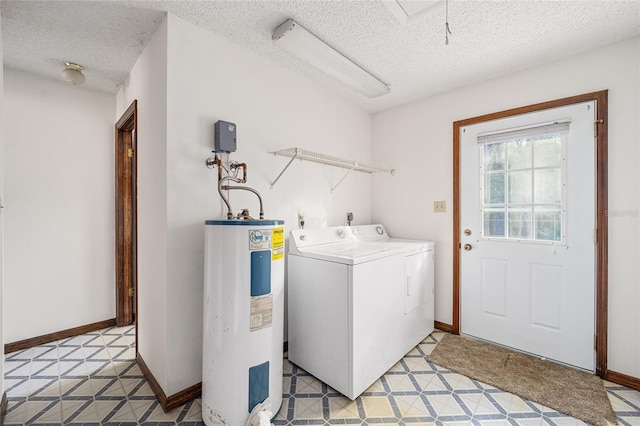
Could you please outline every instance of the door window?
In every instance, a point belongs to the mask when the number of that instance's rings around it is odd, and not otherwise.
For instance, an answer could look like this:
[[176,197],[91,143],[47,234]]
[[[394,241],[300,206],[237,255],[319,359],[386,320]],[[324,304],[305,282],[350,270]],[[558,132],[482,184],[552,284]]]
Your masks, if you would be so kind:
[[486,133],[478,136],[480,183],[482,238],[487,239],[497,239],[562,244],[566,240],[564,231],[566,187],[565,176],[566,152],[566,141],[570,123],[565,121],[535,125],[527,128],[509,129]]

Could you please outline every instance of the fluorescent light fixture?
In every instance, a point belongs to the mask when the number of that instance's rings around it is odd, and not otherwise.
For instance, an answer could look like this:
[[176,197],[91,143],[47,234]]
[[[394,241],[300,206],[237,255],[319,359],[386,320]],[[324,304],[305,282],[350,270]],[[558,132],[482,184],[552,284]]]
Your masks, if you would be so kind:
[[380,96],[390,92],[389,86],[381,81],[312,34],[290,18],[274,30],[272,40],[276,44],[329,75],[371,98]]

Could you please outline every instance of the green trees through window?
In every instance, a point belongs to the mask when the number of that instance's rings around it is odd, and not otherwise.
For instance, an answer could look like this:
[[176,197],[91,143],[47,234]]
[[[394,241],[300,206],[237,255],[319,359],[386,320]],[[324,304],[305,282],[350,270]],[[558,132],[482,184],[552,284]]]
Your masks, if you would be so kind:
[[558,242],[563,240],[563,207],[564,146],[566,133],[556,134],[543,133],[543,134],[480,144],[481,157],[482,209],[483,237]]

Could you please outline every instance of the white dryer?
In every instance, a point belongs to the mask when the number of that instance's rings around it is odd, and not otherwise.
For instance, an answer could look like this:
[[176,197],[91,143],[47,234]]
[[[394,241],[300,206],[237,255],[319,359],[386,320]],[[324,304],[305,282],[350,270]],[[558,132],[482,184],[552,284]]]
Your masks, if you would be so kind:
[[355,237],[361,241],[372,242],[394,242],[415,244],[416,249],[407,254],[405,258],[406,293],[405,304],[405,315],[408,315],[418,307],[426,305],[426,310],[431,316],[426,320],[426,324],[419,320],[410,323],[415,329],[413,334],[421,335],[426,330],[433,331],[434,315],[434,267],[435,245],[434,241],[426,241],[410,239],[390,238],[382,224],[352,226],[351,229]]
[[433,243],[387,239],[367,240],[363,228],[359,239],[350,226],[328,228],[291,231],[288,262],[288,334],[289,360],[351,399],[355,399],[433,330]]

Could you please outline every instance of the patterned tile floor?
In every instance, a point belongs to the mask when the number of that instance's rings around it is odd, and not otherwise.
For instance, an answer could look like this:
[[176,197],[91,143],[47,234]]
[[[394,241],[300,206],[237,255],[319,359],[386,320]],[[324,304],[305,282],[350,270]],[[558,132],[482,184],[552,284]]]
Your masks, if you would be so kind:
[[[10,400],[5,424],[62,425],[202,425],[200,400],[195,400],[165,415],[135,363],[134,327],[123,327],[104,330],[5,355],[5,389]],[[436,331],[414,349],[355,401],[350,400],[284,359],[284,396],[281,410],[273,421],[275,425],[325,425],[344,424],[367,425],[504,425],[549,426],[580,425],[584,423],[513,395],[441,368],[424,360],[444,334]],[[607,392],[621,425],[640,426],[640,393],[606,381]]]

